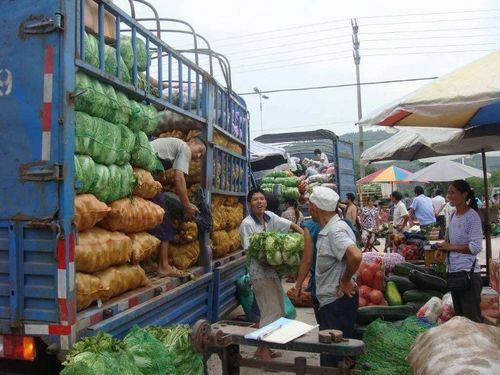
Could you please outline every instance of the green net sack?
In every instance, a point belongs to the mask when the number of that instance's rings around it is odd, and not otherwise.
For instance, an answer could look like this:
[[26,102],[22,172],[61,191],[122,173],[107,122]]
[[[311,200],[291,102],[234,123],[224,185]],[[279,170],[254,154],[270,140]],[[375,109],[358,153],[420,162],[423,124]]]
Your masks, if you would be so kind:
[[124,124],[124,125],[128,124],[130,118],[131,112],[130,102],[126,95],[120,91],[116,91],[117,109],[114,114],[112,122],[116,124]]
[[116,165],[112,165],[108,167],[109,171],[109,179],[108,184],[110,189],[107,198],[109,202],[131,195],[135,182],[135,180],[132,168],[129,164],[121,167]]
[[89,64],[98,68],[99,66],[99,56],[98,41],[93,35],[87,34],[85,31],[84,36],[84,51],[85,55],[84,58],[85,62],[89,63]]
[[[116,48],[106,45],[105,48],[105,71],[111,75],[116,76],[116,72],[118,64],[118,61],[116,57]],[[130,73],[126,65],[121,56],[119,58],[120,70],[120,74],[118,78],[124,82],[131,83],[131,78]]]
[[75,176],[78,188],[77,190],[77,194],[89,192],[95,181],[96,177],[96,173],[95,164],[93,160],[89,156],[83,155],[75,155]]
[[173,358],[168,348],[164,346],[162,342],[155,337],[150,333],[136,326],[132,328],[123,341],[126,347],[128,353],[132,355],[135,363],[143,375],[154,375],[177,374],[177,371],[173,364]]
[[[111,85],[104,84],[97,80],[92,78],[81,72],[76,72],[76,92],[80,94],[75,99],[75,110],[86,113],[95,117],[99,117],[108,121],[113,122],[115,121],[115,116],[119,109],[119,102],[115,91]],[[120,111],[126,111],[126,109],[120,109]],[[126,107],[130,107],[128,103]]]
[[120,198],[131,195],[136,184],[136,178],[131,165],[128,163],[121,167],[120,166],[121,177],[120,194]]
[[120,140],[117,157],[115,163],[118,165],[123,165],[129,162],[131,157],[131,154],[135,146],[135,141],[136,135],[129,129],[124,125],[119,124],[114,126],[118,128],[120,132]]
[[[122,36],[120,39],[120,54],[125,64],[131,73],[132,72],[133,66],[133,52],[132,41],[131,37],[127,36]],[[136,38],[137,64],[137,72],[145,72],[147,65],[147,56],[146,45],[144,41],[140,38]]]
[[[421,321],[415,316],[411,316],[403,321],[400,325],[378,319],[373,322],[369,325],[363,338],[365,345],[365,352],[357,359],[357,368],[361,369],[363,366],[371,368],[366,374],[381,375],[393,374],[404,375],[411,375],[411,371],[406,359],[410,349],[419,334],[426,331],[432,327],[428,322]],[[390,353],[389,357],[386,353]]]
[[90,116],[81,112],[75,112],[75,151],[79,154],[85,154],[92,157],[95,162],[107,165],[115,164],[120,165],[127,163],[130,159],[130,153],[134,147],[135,143],[135,136],[125,125],[116,125],[99,118]]
[[135,133],[136,135],[136,139],[135,146],[132,152],[131,157],[131,162],[132,166],[138,167],[150,171],[162,171],[163,167],[161,163],[157,157],[150,143],[146,134],[141,131],[139,131]]
[[93,184],[91,187],[89,192],[95,195],[99,200],[107,203],[110,202],[111,192],[110,177],[110,173],[109,168],[104,165],[100,164],[95,164],[95,179]]
[[159,121],[159,117],[158,113],[155,108],[151,105],[142,104],[132,100],[130,101],[131,109],[131,114],[130,119],[128,124],[129,128],[133,131],[142,131],[148,135],[152,134],[156,129],[158,125]]

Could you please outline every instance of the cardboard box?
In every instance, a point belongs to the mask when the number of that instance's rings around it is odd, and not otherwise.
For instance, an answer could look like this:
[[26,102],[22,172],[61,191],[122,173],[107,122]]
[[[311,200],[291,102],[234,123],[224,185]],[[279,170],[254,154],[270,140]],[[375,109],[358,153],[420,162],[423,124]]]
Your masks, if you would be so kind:
[[500,292],[500,258],[495,258],[497,259],[491,259],[489,265],[489,284],[495,291]]
[[[86,30],[98,36],[98,4],[92,0],[85,0],[84,11],[85,24]],[[108,12],[105,12],[104,20],[105,32],[105,39],[109,42],[116,41],[116,20],[114,16]]]

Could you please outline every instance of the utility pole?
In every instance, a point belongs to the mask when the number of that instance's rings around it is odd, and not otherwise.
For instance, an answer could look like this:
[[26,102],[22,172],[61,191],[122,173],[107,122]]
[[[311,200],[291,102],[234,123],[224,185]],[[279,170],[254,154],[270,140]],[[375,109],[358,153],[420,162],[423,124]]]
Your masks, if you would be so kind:
[[[360,43],[358,37],[358,32],[359,28],[357,24],[357,20],[355,19],[351,19],[351,23],[353,32],[352,38],[353,46],[353,56],[356,69],[357,104],[358,114],[358,121],[362,118],[361,89],[360,84],[360,69],[359,71],[360,59],[359,49]],[[363,126],[358,125],[359,129],[359,154],[361,155],[364,151],[364,145]],[[365,176],[365,169],[364,165],[360,162],[360,176],[361,178]]]

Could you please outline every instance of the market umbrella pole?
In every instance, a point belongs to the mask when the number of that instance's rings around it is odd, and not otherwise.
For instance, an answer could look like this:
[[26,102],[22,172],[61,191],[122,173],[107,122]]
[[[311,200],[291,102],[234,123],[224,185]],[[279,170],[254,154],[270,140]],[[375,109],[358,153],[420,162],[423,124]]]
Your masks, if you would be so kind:
[[486,250],[486,268],[487,266],[486,272],[488,280],[490,276],[489,273],[489,264],[491,260],[492,256],[491,241],[491,228],[489,208],[489,203],[488,182],[486,162],[486,156],[485,151],[486,150],[482,149],[482,158],[483,176],[485,196],[485,204],[486,208],[485,219],[485,228]]

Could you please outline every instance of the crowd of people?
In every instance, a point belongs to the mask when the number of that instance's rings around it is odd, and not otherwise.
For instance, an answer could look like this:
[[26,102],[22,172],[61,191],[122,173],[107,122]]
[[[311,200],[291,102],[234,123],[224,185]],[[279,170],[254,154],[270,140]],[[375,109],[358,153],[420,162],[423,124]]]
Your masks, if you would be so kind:
[[[264,191],[257,187],[249,192],[247,199],[250,212],[241,225],[241,237],[244,249],[248,249],[250,236],[255,233],[269,231],[285,233],[291,230],[304,235],[304,251],[296,281],[295,288],[298,298],[303,291],[302,287],[306,277],[310,277],[307,289],[312,295],[314,313],[320,329],[336,329],[342,331],[345,339],[353,336],[358,305],[358,288],[354,277],[362,259],[362,251],[358,246],[355,232],[358,225],[369,230],[379,225],[379,213],[374,199],[370,199],[361,211],[356,205],[354,194],[348,194],[344,203],[333,189],[319,186],[313,189],[309,199],[310,220],[304,220],[295,200],[287,200],[282,217],[271,211]],[[423,228],[438,223],[448,223],[445,239],[437,244],[439,251],[446,255],[447,273],[456,314],[481,323],[480,301],[481,289],[480,267],[476,255],[481,251],[483,234],[475,197],[468,183],[462,179],[451,183],[445,199],[441,191],[436,191],[434,199],[425,196],[422,187],[416,186],[414,199],[410,202],[398,190],[391,194],[393,230],[403,233],[410,221],[418,220]],[[260,327],[269,324],[284,315],[283,292],[280,277],[274,268],[252,258],[249,267],[250,279],[260,313]],[[350,359],[321,354],[321,366],[349,367],[352,363]],[[269,360],[282,354],[260,346],[254,355],[259,358]],[[459,288],[452,285],[454,280],[469,280]],[[446,210],[447,205],[454,210],[450,214]]]

